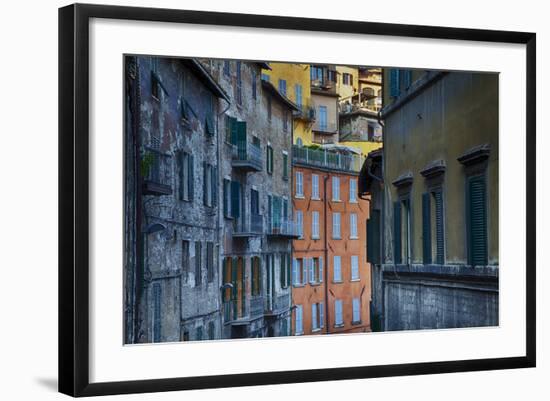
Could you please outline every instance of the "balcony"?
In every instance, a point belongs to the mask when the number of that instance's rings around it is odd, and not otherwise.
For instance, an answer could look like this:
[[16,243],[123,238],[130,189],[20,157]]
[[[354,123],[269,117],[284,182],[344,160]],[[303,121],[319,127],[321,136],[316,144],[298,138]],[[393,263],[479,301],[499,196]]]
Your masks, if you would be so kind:
[[298,106],[299,110],[294,113],[294,118],[300,120],[307,122],[311,122],[315,121],[316,117],[316,111],[314,105],[302,104]]
[[276,317],[282,313],[288,311],[291,305],[291,299],[290,293],[274,296],[270,295],[266,296],[264,304],[264,317]]
[[260,147],[251,143],[247,143],[246,141],[240,141],[234,147],[232,161],[232,166],[237,169],[247,172],[254,171],[261,171],[263,166],[263,160],[262,153]]
[[159,196],[172,194],[171,177],[171,168],[172,156],[162,153],[158,149],[150,147],[145,147],[145,152],[141,160],[141,168],[143,179],[143,194]]
[[233,237],[237,237],[244,238],[248,237],[259,236],[263,234],[263,216],[256,214],[251,214],[248,218],[242,219],[236,222],[233,233]]
[[255,296],[242,300],[242,299],[226,301],[222,304],[224,320],[225,324],[240,325],[244,325],[249,324],[250,321],[260,317],[264,314],[264,305],[265,301],[263,296]]
[[363,92],[350,97],[344,98],[339,102],[339,114],[346,114],[355,112],[360,111],[371,112],[376,119],[376,114],[381,110],[382,106],[382,98],[375,95],[366,91]]
[[361,169],[363,160],[359,155],[345,154],[332,152],[325,149],[313,149],[306,147],[302,147],[294,145],[292,155],[293,159],[293,163],[341,171],[358,173]]
[[299,238],[298,230],[296,225],[293,220],[281,219],[277,220],[273,219],[269,223],[266,234],[271,237],[275,238],[288,239],[295,239]]

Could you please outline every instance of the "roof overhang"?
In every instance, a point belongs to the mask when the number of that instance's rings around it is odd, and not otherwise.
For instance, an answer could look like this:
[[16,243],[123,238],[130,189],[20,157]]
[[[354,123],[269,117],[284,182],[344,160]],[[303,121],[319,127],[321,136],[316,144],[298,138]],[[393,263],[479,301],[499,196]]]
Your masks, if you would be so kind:
[[271,82],[264,80],[261,81],[263,88],[273,95],[273,97],[286,106],[290,109],[295,111],[299,110],[298,106],[285,96],[279,92]]
[[205,85],[214,95],[227,101],[230,102],[230,99],[223,89],[203,66],[198,60],[194,59],[187,58],[185,59],[181,59],[182,63],[190,69],[195,75],[198,79],[202,81]]

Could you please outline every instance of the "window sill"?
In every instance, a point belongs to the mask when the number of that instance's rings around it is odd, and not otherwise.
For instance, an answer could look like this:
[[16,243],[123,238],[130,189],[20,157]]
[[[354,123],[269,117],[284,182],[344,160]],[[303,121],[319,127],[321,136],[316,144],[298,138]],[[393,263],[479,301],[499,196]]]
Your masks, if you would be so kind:
[[292,286],[295,288],[301,288],[305,287],[305,284],[293,284]]
[[317,197],[311,197],[311,200],[316,201],[321,201],[321,198]]
[[355,326],[357,325],[361,325],[363,323],[360,321],[352,321],[352,322],[351,324]]
[[335,281],[333,279],[332,284],[342,284],[343,282],[343,280]]
[[305,199],[305,196],[303,195],[296,194],[295,197],[297,199]]
[[312,236],[311,239],[314,240],[319,240],[320,238],[320,236]]
[[305,333],[302,331],[301,332],[297,332],[296,331],[295,336],[301,336]]
[[360,238],[357,236],[352,236],[354,237],[350,236],[349,239],[352,240],[357,240]]
[[340,203],[343,201],[339,199],[333,199],[330,201]]
[[358,204],[358,201],[356,200],[349,200],[349,202],[347,203],[354,204]]
[[332,239],[335,240],[340,240],[343,238],[339,237],[334,237],[333,235]]
[[360,282],[361,281],[360,278],[356,278],[358,279],[351,279],[350,282]]
[[344,324],[342,323],[338,324],[336,324],[335,323],[334,328],[343,328],[344,326]]
[[316,329],[312,329],[312,333],[320,332],[321,330],[321,328],[314,328]]
[[309,285],[313,287],[317,287],[321,285],[323,283],[321,282],[310,282]]

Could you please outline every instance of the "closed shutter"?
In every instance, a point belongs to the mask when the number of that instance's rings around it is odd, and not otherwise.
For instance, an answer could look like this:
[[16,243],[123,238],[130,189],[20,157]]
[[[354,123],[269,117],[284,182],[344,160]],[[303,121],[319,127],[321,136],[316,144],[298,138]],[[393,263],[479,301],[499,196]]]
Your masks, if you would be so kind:
[[285,265],[286,259],[284,254],[280,254],[280,284],[281,288],[285,288],[286,286],[286,280],[285,276],[286,272],[286,267]]
[[412,79],[412,72],[409,70],[406,70],[402,71],[403,75],[404,85],[403,85],[405,90],[410,88]]
[[334,273],[333,281],[338,282],[340,282],[342,280],[341,271],[341,257],[339,256],[334,256],[333,259],[333,267]]
[[373,264],[380,264],[380,252],[381,254],[380,245],[380,210],[376,209],[371,211],[371,215],[367,221],[367,261]]
[[224,216],[231,216],[230,209],[231,205],[230,204],[230,200],[231,184],[230,180],[226,179],[224,179],[223,190],[223,206]]
[[154,313],[153,332],[153,342],[161,342],[161,289],[160,284],[156,283],[153,286]]
[[441,265],[445,263],[444,250],[444,222],[443,199],[441,190],[434,193],[435,203],[435,208],[436,242],[436,263]]
[[394,264],[401,264],[402,262],[401,236],[401,205],[399,201],[395,201],[394,204]]
[[233,117],[229,117],[230,121],[231,137],[230,135],[231,143],[232,144],[236,146],[238,142],[237,123],[237,119]]
[[390,96],[393,97],[398,97],[400,92],[399,83],[399,70],[397,69],[390,69]]
[[469,179],[468,197],[469,205],[469,214],[468,218],[469,226],[469,264],[473,266],[478,266],[487,265],[487,244],[486,209],[486,185],[484,176],[477,176]]
[[209,165],[205,162],[203,162],[203,204],[207,206],[210,206],[209,195],[208,197],[209,187],[209,177],[208,177],[210,173],[209,170]]
[[321,257],[319,257],[319,283],[322,283],[323,281],[324,269],[323,262],[323,258]]
[[217,201],[218,195],[217,197],[218,188],[217,183],[218,185],[217,178],[217,167],[213,166],[211,166],[211,182],[210,180],[211,188],[211,203],[213,207],[217,205]]
[[237,219],[240,215],[240,183],[237,181],[232,181],[231,184],[231,209],[232,217]]
[[237,124],[237,144],[236,142],[237,147],[238,159],[241,160],[247,160],[247,141],[246,122],[242,121],[238,121]]
[[324,326],[324,302],[321,302],[317,305],[319,305],[319,324],[320,328],[323,328]]
[[273,205],[272,195],[268,195],[268,218],[269,230],[272,234],[273,227],[273,223],[272,219],[273,211],[272,209]]
[[184,153],[180,151],[177,155],[177,159],[179,178],[179,188],[178,195],[180,200],[184,200],[184,181],[185,177],[184,170]]
[[298,262],[296,258],[293,258],[292,261],[292,279],[293,285],[297,285],[299,284],[298,273]]
[[291,261],[291,257],[289,252],[287,255],[286,253],[286,270],[287,268],[286,275],[286,281],[287,279],[286,285],[287,287],[290,286],[290,282],[291,278],[290,271],[291,267],[290,265]]
[[312,326],[312,330],[316,330],[318,328],[317,315],[317,304],[313,303],[311,306],[311,310],[312,318],[311,316]]
[[431,220],[430,193],[423,193],[422,196],[422,232],[423,254],[423,264],[432,264],[431,234]]
[[310,284],[314,284],[315,282],[315,269],[314,258],[309,258],[309,282]]
[[188,183],[189,199],[191,202],[194,198],[194,157],[191,153],[187,155],[188,167]]
[[308,263],[308,258],[304,258],[302,261],[302,280],[301,284],[304,285],[308,282],[308,271],[307,267]]

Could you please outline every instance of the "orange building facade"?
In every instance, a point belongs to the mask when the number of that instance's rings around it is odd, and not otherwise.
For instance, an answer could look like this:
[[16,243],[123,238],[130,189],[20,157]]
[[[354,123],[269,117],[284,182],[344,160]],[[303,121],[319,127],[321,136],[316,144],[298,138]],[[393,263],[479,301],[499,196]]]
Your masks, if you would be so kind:
[[366,260],[366,223],[369,211],[368,201],[358,196],[358,177],[361,161],[358,156],[335,154],[318,150],[302,150],[295,148],[293,152],[293,208],[299,238],[292,242],[292,335],[335,333],[366,332],[370,330],[371,277],[370,266]]

